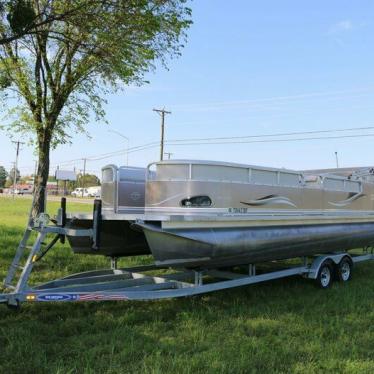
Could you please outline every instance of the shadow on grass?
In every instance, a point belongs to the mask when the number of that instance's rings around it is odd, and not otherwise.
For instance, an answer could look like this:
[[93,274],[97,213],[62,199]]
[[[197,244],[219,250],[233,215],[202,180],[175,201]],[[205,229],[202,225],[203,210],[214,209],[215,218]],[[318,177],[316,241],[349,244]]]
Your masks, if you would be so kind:
[[[0,337],[1,357],[0,372],[9,373],[59,373],[91,372],[96,373],[140,372],[165,373],[225,372],[229,373],[300,372],[316,373],[325,372],[374,372],[372,348],[374,344],[374,290],[372,286],[374,279],[372,263],[358,265],[352,281],[347,284],[335,283],[331,289],[324,291],[317,289],[311,281],[295,277],[193,297],[149,302],[112,302],[25,304],[20,312],[16,313],[0,305]],[[103,267],[108,261],[92,256],[74,256],[68,247],[58,246],[40,266],[47,275],[38,274],[35,279],[40,281],[61,276],[61,272],[85,271],[90,267]],[[1,253],[1,272],[5,271],[23,230],[0,227],[4,249]]]

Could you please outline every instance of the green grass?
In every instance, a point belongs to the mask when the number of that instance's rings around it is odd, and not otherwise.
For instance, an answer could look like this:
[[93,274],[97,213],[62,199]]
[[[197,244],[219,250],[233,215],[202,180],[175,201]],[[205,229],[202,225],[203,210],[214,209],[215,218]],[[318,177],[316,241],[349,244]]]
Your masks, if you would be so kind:
[[[374,373],[374,268],[372,263],[356,265],[352,281],[346,284],[335,283],[331,289],[324,291],[317,289],[312,282],[296,277],[189,298],[148,302],[124,302],[24,304],[19,313],[0,305],[0,373],[234,373]],[[29,201],[0,198],[0,277],[4,276],[24,228]],[[68,247],[59,245],[38,266],[40,272],[34,277],[34,281],[58,277],[67,272],[75,272],[107,265],[107,260],[98,257],[73,255]],[[70,210],[91,210],[90,206],[82,204],[69,204]],[[120,261],[121,265],[134,263],[134,259]],[[58,203],[49,203],[50,210],[57,209]]]

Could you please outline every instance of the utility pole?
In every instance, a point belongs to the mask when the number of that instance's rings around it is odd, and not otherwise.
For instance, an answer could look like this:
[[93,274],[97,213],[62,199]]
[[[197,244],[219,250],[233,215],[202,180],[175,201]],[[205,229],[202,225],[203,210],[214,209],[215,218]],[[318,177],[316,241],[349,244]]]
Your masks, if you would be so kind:
[[13,177],[12,175],[13,181],[13,188],[12,192],[13,200],[15,196],[16,180],[16,162],[11,163],[13,164]]
[[165,118],[165,114],[171,114],[171,112],[164,109],[153,109],[153,111],[157,112],[161,117],[161,133],[160,152],[160,161],[164,160],[163,159],[164,151],[164,136]]
[[83,173],[82,180],[82,198],[84,195],[85,179],[86,167],[86,163],[87,159],[85,158],[83,159],[84,163]]
[[20,144],[24,144],[23,142],[17,141],[12,141],[12,143],[16,144],[16,156],[14,165],[13,182],[13,198],[15,195],[16,184],[17,178],[18,158],[19,156]]
[[174,154],[170,152],[164,152],[164,154],[168,156],[168,160],[170,160],[172,155]]
[[34,172],[33,183],[33,193],[35,193],[36,180],[37,168],[38,164],[36,159],[35,162]]
[[338,152],[335,151],[336,165],[337,168],[339,168],[338,156]]
[[[57,196],[59,193],[59,182],[57,178],[56,177],[57,189]],[[55,174],[55,178],[57,174],[57,172],[59,169],[59,165],[57,165],[56,171]]]

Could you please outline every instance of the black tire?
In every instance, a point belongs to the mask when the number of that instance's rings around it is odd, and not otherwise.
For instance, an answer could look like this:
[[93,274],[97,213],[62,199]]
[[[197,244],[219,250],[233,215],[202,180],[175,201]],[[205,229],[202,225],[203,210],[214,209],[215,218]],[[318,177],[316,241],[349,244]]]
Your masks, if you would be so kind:
[[330,261],[325,261],[321,266],[319,270],[317,275],[316,282],[319,288],[326,289],[328,288],[332,285],[334,272],[333,266]]
[[337,276],[338,280],[342,282],[346,282],[350,280],[352,277],[353,264],[349,257],[344,257],[340,262],[337,267]]

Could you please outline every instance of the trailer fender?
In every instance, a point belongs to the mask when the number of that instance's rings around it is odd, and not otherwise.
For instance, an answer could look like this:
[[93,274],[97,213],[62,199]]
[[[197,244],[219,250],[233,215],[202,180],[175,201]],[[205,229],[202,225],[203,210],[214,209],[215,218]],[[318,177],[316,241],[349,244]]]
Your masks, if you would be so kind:
[[318,275],[320,269],[322,265],[325,261],[331,261],[334,265],[338,265],[343,258],[345,257],[349,258],[353,265],[353,261],[351,256],[347,253],[338,253],[340,254],[335,254],[323,255],[316,257],[310,266],[307,275],[308,278],[312,279],[316,279]]

